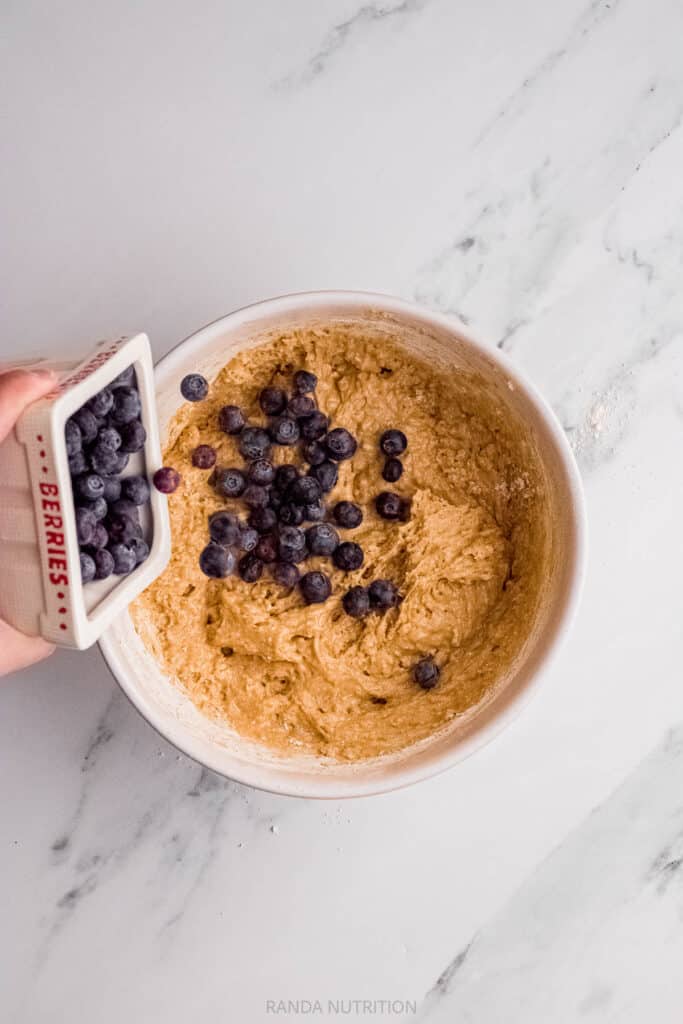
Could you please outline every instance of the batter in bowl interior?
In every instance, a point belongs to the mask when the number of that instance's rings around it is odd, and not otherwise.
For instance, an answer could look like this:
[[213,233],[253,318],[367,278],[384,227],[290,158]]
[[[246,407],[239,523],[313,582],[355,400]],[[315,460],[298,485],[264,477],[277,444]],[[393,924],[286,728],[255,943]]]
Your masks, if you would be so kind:
[[[206,715],[223,719],[237,732],[280,753],[308,753],[341,761],[355,761],[397,751],[423,739],[491,696],[517,658],[533,626],[549,561],[550,534],[543,470],[527,431],[476,374],[437,370],[388,338],[370,338],[357,326],[287,332],[232,359],[212,382],[208,400],[183,404],[171,423],[164,463],[179,469],[184,481],[169,500],[174,553],[166,570],[133,604],[132,615],[138,633],[165,670]],[[191,466],[191,452],[200,443],[218,449],[218,466],[243,465],[234,438],[219,431],[216,414],[223,404],[239,404],[254,423],[264,422],[256,397],[267,383],[289,387],[294,370],[305,367],[318,375],[317,400],[336,426],[346,426],[360,442],[353,460],[342,463],[331,503],[346,497],[362,505],[365,520],[357,530],[339,532],[362,546],[366,562],[357,572],[342,573],[327,559],[309,559],[305,568],[323,568],[332,578],[333,594],[324,604],[305,606],[298,591],[286,593],[267,576],[250,586],[236,577],[211,581],[199,571],[198,556],[208,539],[207,517],[227,504],[208,485],[209,473]],[[378,435],[391,426],[405,431],[409,444],[402,479],[390,488],[412,498],[411,518],[405,523],[384,521],[374,511],[373,498],[385,489]],[[344,613],[340,599],[348,587],[378,578],[393,579],[404,598],[400,607],[356,621]],[[441,668],[439,685],[428,692],[415,685],[411,666],[423,655],[433,655]],[[298,449],[274,448],[274,461],[300,461]]]

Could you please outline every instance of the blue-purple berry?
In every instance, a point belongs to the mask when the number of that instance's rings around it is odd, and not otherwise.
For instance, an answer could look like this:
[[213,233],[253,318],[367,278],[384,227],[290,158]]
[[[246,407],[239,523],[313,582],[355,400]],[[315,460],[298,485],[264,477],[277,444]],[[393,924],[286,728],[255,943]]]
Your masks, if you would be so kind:
[[112,423],[116,426],[126,424],[138,418],[141,412],[141,403],[137,390],[131,387],[127,387],[123,386],[116,389],[114,393],[114,403],[111,411],[109,417]]
[[227,434],[232,435],[239,434],[245,426],[246,420],[242,411],[238,406],[232,405],[225,405],[219,411],[218,418],[220,429]]
[[328,432],[324,440],[324,445],[328,453],[328,457],[335,461],[341,461],[349,459],[354,455],[357,449],[357,441],[347,429],[342,427],[338,427]]
[[296,394],[301,395],[310,393],[315,390],[318,381],[316,375],[309,371],[302,369],[295,372],[293,376],[293,389]]
[[209,390],[209,386],[207,381],[201,374],[193,373],[185,376],[182,380],[180,386],[180,390],[182,395],[187,401],[194,402],[200,401],[206,398]]
[[419,660],[413,668],[412,674],[415,682],[424,689],[428,690],[433,688],[437,685],[440,675],[440,671],[439,667],[430,655]]
[[239,521],[234,514],[226,511],[219,511],[210,516],[209,521],[209,533],[212,541],[225,546],[233,546],[239,544],[240,534],[240,526]]
[[277,416],[282,413],[287,404],[287,396],[284,390],[270,386],[263,389],[259,395],[259,404],[263,412],[268,416]]
[[255,461],[259,459],[267,458],[271,449],[271,439],[268,433],[263,428],[246,426],[241,432],[239,442],[239,449],[244,458],[248,461]]
[[96,568],[94,558],[85,552],[80,551],[80,562],[81,578],[83,583],[87,583],[95,579]]
[[121,485],[123,498],[138,506],[145,504],[150,499],[150,488],[148,482],[144,477],[135,475],[127,477],[123,479]]
[[357,544],[353,542],[345,541],[338,545],[332,556],[335,566],[341,570],[347,572],[354,571],[361,567],[364,560],[364,556],[362,548]]
[[234,569],[236,560],[234,554],[228,549],[220,545],[210,542],[202,551],[199,558],[199,563],[201,571],[207,576],[211,578],[226,578]]
[[108,388],[104,388],[90,399],[86,404],[90,411],[101,420],[109,413],[113,406],[114,400],[112,391]]
[[143,449],[147,438],[146,431],[142,423],[139,419],[135,419],[128,423],[121,425],[119,429],[121,440],[121,451],[128,453],[134,453]]
[[95,579],[100,580],[106,579],[113,573],[115,562],[114,558],[110,551],[105,548],[100,548],[94,552],[92,556],[95,564]]
[[306,531],[306,541],[309,551],[312,555],[325,556],[331,556],[339,544],[340,540],[338,533],[331,524],[322,522],[309,527]]
[[299,584],[300,590],[306,604],[324,603],[331,594],[331,584],[329,579],[326,574],[317,571],[307,573],[301,577]]
[[74,483],[75,490],[78,496],[86,500],[92,501],[103,496],[104,490],[104,483],[102,477],[95,473],[85,473],[75,478]]
[[406,451],[408,444],[407,437],[402,431],[395,429],[389,429],[382,433],[379,442],[380,449],[386,456],[391,457],[399,456]]

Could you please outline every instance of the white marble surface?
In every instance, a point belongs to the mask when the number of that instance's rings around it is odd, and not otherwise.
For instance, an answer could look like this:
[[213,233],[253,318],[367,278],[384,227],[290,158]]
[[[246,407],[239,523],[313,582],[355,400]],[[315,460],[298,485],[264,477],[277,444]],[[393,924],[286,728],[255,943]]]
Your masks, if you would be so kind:
[[[403,1000],[417,1008],[404,1019],[506,1024],[588,1021],[677,1023],[681,1020],[683,936],[683,711],[681,606],[683,493],[683,60],[683,8],[677,0],[516,0],[365,0],[197,0],[24,2],[2,10],[3,356],[73,350],[106,333],[145,328],[160,355],[187,332],[237,306],[275,293],[323,287],[363,288],[399,294],[460,316],[479,334],[506,348],[547,394],[576,446],[587,492],[592,548],[585,598],[575,630],[545,688],[514,726],[489,747],[445,776],[395,795],[331,805],[267,796],[212,778],[160,740],[121,696],[97,652],[65,654],[0,684],[0,878],[0,1019],[11,1024],[266,1023],[274,1019],[398,1019],[377,1005],[334,1016],[327,1000]],[[324,1014],[269,1014],[267,1001],[319,999]]]

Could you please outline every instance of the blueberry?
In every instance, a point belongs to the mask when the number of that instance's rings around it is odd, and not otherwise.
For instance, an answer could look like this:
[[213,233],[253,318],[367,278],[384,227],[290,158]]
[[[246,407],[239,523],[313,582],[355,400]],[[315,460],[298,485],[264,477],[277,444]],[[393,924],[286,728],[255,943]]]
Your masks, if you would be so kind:
[[95,551],[93,557],[96,569],[95,572],[95,579],[101,580],[109,577],[114,570],[114,558],[109,550],[102,548]]
[[109,387],[110,389],[114,389],[126,386],[127,387],[134,386],[136,381],[135,371],[132,365],[123,370],[116,378],[110,382]]
[[116,473],[119,462],[118,452],[105,448],[101,448],[97,443],[90,452],[90,465],[94,472],[100,475],[112,475]]
[[100,418],[104,417],[111,411],[114,401],[113,394],[109,388],[104,388],[90,399],[87,403],[87,406],[94,415]]
[[279,560],[286,562],[297,563],[301,561],[305,558],[307,553],[306,544],[306,536],[303,530],[296,526],[285,525],[280,528],[278,540]]
[[88,462],[86,456],[82,451],[76,452],[68,458],[69,470],[71,476],[78,476],[88,471]]
[[102,477],[95,473],[84,473],[75,478],[74,485],[77,494],[82,498],[89,500],[94,500],[99,497],[102,497],[104,492],[104,483]]
[[124,542],[115,542],[110,545],[108,549],[112,556],[113,560],[113,572],[117,575],[126,575],[133,571],[136,566],[136,556],[134,548],[130,545]]
[[255,549],[255,554],[262,562],[267,563],[275,562],[278,556],[278,543],[276,538],[271,534],[261,537]]
[[70,457],[80,452],[82,448],[82,437],[80,429],[77,423],[72,419],[68,419],[65,425],[65,439],[67,455]]
[[257,507],[252,510],[248,518],[249,525],[260,533],[266,533],[271,530],[277,525],[278,519],[276,512],[270,507]]
[[379,442],[380,448],[385,455],[392,457],[401,455],[407,448],[408,443],[406,435],[402,431],[395,429],[390,429],[382,433]]
[[241,433],[239,443],[239,449],[244,458],[250,461],[254,461],[265,458],[269,455],[271,447],[271,440],[268,434],[263,428],[246,426]]
[[332,511],[333,517],[339,526],[346,529],[352,529],[358,527],[362,521],[363,517],[362,511],[359,505],[347,500],[342,500],[335,505]]
[[284,390],[276,387],[266,387],[260,392],[259,399],[259,403],[262,410],[267,416],[278,416],[285,408],[287,404],[287,396]]
[[399,458],[394,457],[386,459],[382,472],[382,476],[384,480],[390,483],[394,483],[398,481],[402,475],[403,471],[403,465]]
[[328,457],[324,446],[317,441],[309,441],[302,446],[301,451],[304,460],[312,466],[316,466],[321,464],[326,461]]
[[162,493],[168,494],[174,492],[179,485],[181,479],[180,475],[175,469],[168,467],[162,467],[154,473],[153,480],[154,486]]
[[90,541],[90,546],[95,549],[101,549],[107,546],[109,539],[108,531],[102,522],[97,522]]
[[138,537],[134,537],[130,543],[130,545],[135,553],[136,565],[142,564],[146,560],[149,555],[149,547],[146,541],[142,538]]
[[141,412],[141,405],[138,392],[134,388],[128,387],[118,387],[114,393],[114,403],[110,415],[111,421],[116,425],[121,425],[126,424],[138,418]]
[[91,501],[82,501],[79,503],[80,507],[87,509],[94,517],[97,522],[103,520],[106,516],[108,512],[108,504],[104,496],[103,496]]
[[214,448],[205,444],[196,447],[193,452],[191,457],[192,465],[203,470],[210,469],[216,463],[217,454]]
[[311,441],[318,440],[326,434],[329,424],[328,418],[321,412],[316,410],[308,416],[300,417],[299,424],[301,435],[306,441]]
[[440,669],[431,656],[427,656],[419,660],[413,668],[412,673],[414,681],[425,690],[431,689],[437,685],[440,675]]
[[139,522],[139,511],[137,506],[128,499],[121,498],[109,505],[109,515],[125,515],[133,519],[136,523]]
[[143,449],[147,438],[146,430],[139,419],[135,419],[128,423],[120,426],[119,431],[121,438],[121,451],[128,453],[134,453]]
[[98,432],[96,440],[96,446],[104,450],[108,450],[114,452],[118,451],[122,442],[121,435],[117,429],[113,427],[102,427]]
[[304,520],[304,507],[285,502],[280,508],[278,514],[279,521],[285,525],[290,525],[299,526]]
[[338,467],[334,462],[327,460],[319,465],[312,467],[310,473],[319,483],[323,492],[328,493],[334,488],[338,480]]
[[109,503],[115,502],[120,498],[121,490],[121,482],[119,478],[114,476],[103,476],[104,489],[103,498]]
[[392,581],[384,579],[378,579],[371,583],[368,589],[370,602],[372,607],[379,610],[384,610],[395,607],[399,604],[401,599],[397,588]]
[[210,516],[209,521],[209,533],[211,540],[218,544],[229,546],[238,545],[240,536],[240,528],[239,521],[235,515],[226,511],[218,511]]
[[330,431],[325,437],[324,442],[329,457],[335,461],[341,461],[351,458],[357,450],[357,441],[349,431],[342,427],[338,427]]
[[399,495],[394,492],[384,491],[379,494],[375,500],[375,506],[378,513],[381,517],[390,520],[396,520],[401,517],[403,510],[403,500]]
[[304,476],[294,481],[289,487],[286,494],[287,501],[300,506],[319,501],[322,495],[322,489],[318,480],[311,476]]
[[300,475],[299,471],[294,465],[288,464],[283,464],[277,468],[275,476],[275,487],[279,492],[284,493],[293,481],[298,479]]
[[307,395],[295,395],[289,402],[287,406],[287,413],[294,418],[300,418],[311,414],[315,409],[315,401]]
[[273,580],[285,588],[292,589],[299,581],[300,577],[300,573],[297,567],[293,563],[280,562],[276,562],[271,567],[270,569]]
[[240,530],[239,543],[239,547],[246,552],[252,552],[256,547],[259,541],[260,536],[256,530],[251,527],[245,526]]
[[308,549],[312,555],[327,556],[332,555],[334,551],[341,541],[336,530],[328,523],[317,523],[306,530],[306,540]]
[[88,409],[83,407],[74,414],[72,419],[80,429],[83,444],[90,444],[96,437],[100,426],[100,422],[96,416]]
[[289,446],[296,444],[300,436],[300,429],[297,420],[289,416],[278,416],[272,422],[270,428],[270,435],[275,444]]
[[114,474],[121,474],[126,467],[130,459],[129,453],[120,450],[115,453],[116,463]]
[[249,484],[243,492],[242,499],[249,509],[263,508],[268,504],[269,494],[267,488],[253,484]]
[[187,401],[194,402],[200,401],[206,398],[209,390],[209,385],[205,378],[200,374],[196,373],[185,375],[180,384],[180,390],[182,395]]
[[141,476],[130,476],[122,479],[122,494],[124,498],[137,506],[145,504],[150,499],[150,488],[146,479]]
[[266,486],[271,485],[275,477],[275,469],[273,465],[269,460],[263,459],[258,459],[250,464],[247,474],[249,482],[261,486]]
[[284,503],[284,499],[281,493],[273,488],[271,488],[269,495],[269,507],[273,509],[277,513]]
[[234,435],[240,433],[246,424],[246,420],[240,408],[234,405],[225,405],[219,410],[218,418],[220,429],[227,434]]
[[122,512],[110,515],[107,521],[107,527],[111,541],[116,543],[129,544],[135,536],[139,535],[140,530],[139,523],[132,517]]
[[362,548],[357,543],[345,541],[341,543],[335,550],[333,556],[333,561],[336,567],[344,571],[355,571],[363,564],[364,556]]
[[95,579],[96,571],[96,566],[93,557],[84,552],[80,552],[80,560],[81,578],[83,583],[87,583]]
[[318,380],[315,374],[309,371],[303,369],[295,372],[293,379],[293,389],[296,394],[300,395],[307,394],[314,391],[317,385]]
[[79,544],[84,545],[90,544],[97,522],[93,513],[88,509],[81,507],[77,507],[75,511],[75,520],[77,537]]
[[322,603],[327,600],[331,593],[331,584],[329,579],[324,573],[317,571],[309,572],[302,576],[299,585],[301,592],[306,604]]
[[356,618],[360,618],[366,615],[370,609],[370,599],[367,589],[361,586],[354,586],[348,590],[342,599],[342,604],[345,612],[350,616]]
[[239,575],[244,582],[250,583],[254,583],[261,577],[263,570],[263,562],[252,552],[244,555],[239,562]]
[[305,521],[317,522],[322,520],[325,515],[325,508],[320,500],[316,502],[308,503],[302,507],[303,517]]
[[213,578],[224,578],[230,574],[234,569],[235,565],[235,556],[227,549],[217,544],[211,542],[201,551],[199,559],[199,565],[202,572],[207,576]]
[[229,498],[235,498],[240,496],[244,493],[247,483],[244,473],[239,468],[221,468],[216,471],[214,479],[214,487],[217,492],[224,497]]

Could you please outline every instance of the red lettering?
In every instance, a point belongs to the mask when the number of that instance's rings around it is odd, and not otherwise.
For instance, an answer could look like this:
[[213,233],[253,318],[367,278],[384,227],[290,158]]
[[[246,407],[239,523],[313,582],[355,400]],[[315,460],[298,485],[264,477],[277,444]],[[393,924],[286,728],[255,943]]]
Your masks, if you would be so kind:
[[64,574],[50,573],[49,578],[51,583],[56,586],[64,585],[68,585],[68,577]]
[[49,568],[66,569],[67,567],[66,561],[62,558],[50,557],[48,563]]
[[64,534],[48,531],[46,537],[47,543],[52,544],[58,547],[64,547]]
[[63,521],[61,516],[45,515],[45,523],[46,527],[51,527],[55,529],[61,529],[63,525]]
[[61,507],[59,501],[52,500],[46,499],[42,499],[41,505],[44,510],[59,511]]
[[58,488],[56,484],[44,483],[40,483],[39,488],[41,494],[46,495],[56,495],[59,493]]

